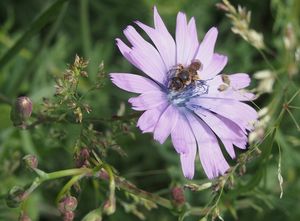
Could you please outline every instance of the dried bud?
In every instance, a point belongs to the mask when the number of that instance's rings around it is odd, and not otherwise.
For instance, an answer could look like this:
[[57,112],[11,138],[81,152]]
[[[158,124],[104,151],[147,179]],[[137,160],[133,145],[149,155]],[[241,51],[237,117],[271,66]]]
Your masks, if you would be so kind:
[[75,197],[71,196],[66,196],[68,197],[64,197],[59,203],[58,208],[59,209],[61,213],[66,214],[67,212],[71,212],[75,210],[77,206],[78,202],[77,204],[77,199]]
[[18,220],[19,221],[32,221],[32,220],[26,213],[22,212]]
[[17,126],[23,125],[26,120],[31,116],[32,112],[32,102],[28,97],[22,96],[23,97],[18,97],[15,103],[12,108],[11,113],[11,119],[16,127]]
[[88,77],[88,73],[85,71],[81,71],[80,74],[81,76],[87,78]]
[[23,188],[18,186],[14,186],[9,192],[7,197],[6,200],[7,206],[11,208],[15,208],[19,206],[20,204],[24,199],[24,190]]
[[73,112],[75,116],[76,120],[77,123],[81,123],[82,121],[83,115],[80,107],[77,107]]
[[37,156],[31,155],[30,154],[25,156],[24,155],[23,160],[28,168],[32,169],[36,169],[38,165],[38,159],[35,157]]
[[178,206],[180,206],[184,204],[185,202],[185,198],[183,190],[181,187],[175,187],[173,188],[172,188],[171,192],[174,203]]
[[88,148],[84,148],[80,150],[81,151],[76,152],[74,158],[76,167],[81,168],[79,167],[87,166],[89,165],[89,161],[88,161],[90,157],[90,152]]
[[226,12],[229,12],[229,9],[225,4],[221,3],[216,3],[215,5],[217,8]]
[[218,90],[219,91],[221,92],[226,90],[227,88],[228,90],[228,86],[224,84],[220,84],[222,85],[219,85]]

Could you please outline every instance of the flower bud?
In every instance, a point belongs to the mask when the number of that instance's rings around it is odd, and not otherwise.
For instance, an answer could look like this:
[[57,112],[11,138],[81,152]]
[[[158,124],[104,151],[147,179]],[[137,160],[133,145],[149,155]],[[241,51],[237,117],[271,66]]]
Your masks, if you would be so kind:
[[21,125],[31,116],[32,112],[32,102],[28,97],[22,96],[23,97],[18,97],[16,101],[12,107],[11,115],[11,119],[16,127]]
[[58,208],[59,209],[61,213],[66,214],[67,212],[74,211],[76,208],[78,203],[76,198],[72,196],[66,196],[68,197],[64,197],[59,203]]
[[18,186],[14,186],[9,192],[7,198],[6,197],[6,202],[7,206],[11,208],[15,208],[19,206],[20,204],[24,199],[24,189],[22,187]]
[[174,189],[173,187],[171,191],[172,197],[173,199],[175,204],[178,206],[180,206],[184,204],[185,202],[185,198],[183,190],[181,187],[174,187]]
[[89,161],[88,161],[90,157],[90,152],[88,148],[84,148],[76,152],[74,158],[76,167],[81,168],[79,167],[89,166]]
[[109,200],[105,201],[103,208],[103,213],[109,215],[113,214],[115,212],[116,208],[116,204],[115,199],[111,199],[113,200]]
[[36,169],[38,165],[38,158],[37,160],[36,156],[29,154],[25,156],[24,155],[23,160],[24,162],[27,167],[31,169]]
[[73,221],[73,220],[75,216],[74,212],[72,211],[68,211],[66,212],[65,212],[63,217],[64,219],[62,220],[67,221]]

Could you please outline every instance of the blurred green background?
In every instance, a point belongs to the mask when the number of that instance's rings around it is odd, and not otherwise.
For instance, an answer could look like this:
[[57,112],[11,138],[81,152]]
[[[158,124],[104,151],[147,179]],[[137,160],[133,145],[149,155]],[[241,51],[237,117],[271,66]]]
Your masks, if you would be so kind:
[[[152,25],[152,7],[156,5],[170,32],[174,34],[177,11],[185,11],[188,17],[196,17],[199,40],[203,37],[206,31],[212,26],[218,27],[220,33],[215,50],[229,56],[229,62],[224,72],[246,72],[250,74],[260,70],[269,68],[259,52],[240,37],[232,33],[229,19],[214,5],[220,1],[210,0],[167,0],[163,1],[145,0],[43,0],[0,0],[0,95],[12,100],[21,95],[29,96],[37,109],[42,102],[42,97],[52,97],[54,93],[54,79],[64,71],[68,64],[72,63],[76,54],[89,60],[88,72],[89,78],[80,82],[80,90],[87,90],[97,77],[98,66],[104,61],[105,73],[114,72],[127,72],[140,73],[121,56],[115,44],[115,38],[119,37],[123,39],[122,29],[136,20]],[[0,108],[0,195],[5,195],[12,186],[28,184],[35,177],[20,164],[22,157],[26,154],[35,154],[39,159],[40,167],[46,171],[53,171],[73,167],[73,149],[81,126],[49,124],[30,131],[14,128],[9,118],[10,106],[1,100]],[[237,208],[237,220],[300,220],[300,183],[298,177],[300,173],[299,134],[290,118],[286,118],[282,127],[283,135],[282,173],[284,178],[284,198],[279,199],[280,190],[277,179],[278,149],[274,147],[269,165],[265,168],[264,185],[257,185],[229,205]],[[130,129],[135,136],[121,134],[115,139],[127,154],[125,158],[113,151],[108,151],[106,158],[121,174],[139,187],[148,191],[168,195],[170,185],[187,183],[181,172],[179,160],[169,141],[163,145],[154,142],[150,134],[142,134],[131,124]],[[270,57],[270,62],[278,69],[286,67],[286,54],[283,44],[284,31],[288,23],[294,24],[299,38],[300,4],[297,0],[235,1],[230,2],[236,6],[240,4],[252,11],[251,27],[264,35],[265,42],[275,54]],[[85,96],[92,108],[91,117],[101,117],[106,118],[116,114],[121,104],[125,102],[126,114],[133,113],[126,101],[131,95],[113,86],[107,77],[104,87]],[[55,197],[62,185],[62,180],[47,183],[34,192],[25,206],[33,220],[60,220],[55,204]],[[100,187],[97,191],[92,181],[87,181],[83,183],[75,220],[79,220],[89,211],[99,206],[105,195],[105,188]],[[141,208],[147,220],[174,220],[178,219],[170,211],[160,208],[149,211]],[[196,206],[204,206],[212,196],[210,191],[195,193],[186,190],[187,201]],[[6,206],[5,201],[0,199],[0,220],[17,220],[19,209],[11,209]],[[139,220],[135,215],[128,213],[117,202],[117,212],[104,220]],[[256,101],[257,105],[262,108],[269,102],[271,96],[265,95]],[[205,179],[198,159],[195,181]],[[224,205],[226,212],[221,216],[226,220],[236,220]],[[299,87],[299,71],[293,79],[293,87]],[[96,127],[101,131],[107,131],[107,126],[100,124]],[[250,168],[249,177],[256,175]],[[44,13],[51,4],[56,5]],[[185,220],[198,220],[194,216]],[[299,113],[295,113],[296,120],[300,117]],[[231,196],[229,191],[227,197],[229,202]],[[251,86],[257,86],[255,79]],[[287,79],[287,72],[283,72],[286,76],[281,79]],[[126,196],[119,193],[121,198]],[[299,100],[294,105],[300,104]]]

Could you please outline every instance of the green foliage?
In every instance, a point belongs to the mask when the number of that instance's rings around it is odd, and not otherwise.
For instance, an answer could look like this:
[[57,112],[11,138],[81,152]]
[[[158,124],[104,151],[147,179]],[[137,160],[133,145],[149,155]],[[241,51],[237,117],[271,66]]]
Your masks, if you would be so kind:
[[[21,1],[1,0],[0,5],[0,193],[0,220],[24,220],[27,215],[33,220],[69,220],[73,214],[76,220],[90,221],[109,220],[208,220],[212,219],[237,220],[299,220],[300,164],[299,140],[300,98],[300,1],[295,0],[247,1],[203,1],[109,0],[49,0],[45,1],[33,0]],[[217,26],[220,31],[217,50],[229,56],[229,63],[224,72],[246,72],[252,74],[264,70],[265,76],[253,78],[252,89],[260,95],[252,104],[260,111],[261,119],[250,139],[249,150],[239,152],[237,159],[231,161],[231,169],[223,177],[210,181],[205,178],[198,162],[196,177],[191,182],[182,177],[178,157],[169,141],[162,145],[154,142],[150,134],[142,134],[134,127],[139,113],[132,111],[126,101],[130,95],[112,86],[106,74],[110,72],[138,72],[123,59],[115,45],[114,39],[122,36],[122,30],[136,19],[152,25],[152,5],[156,5],[173,34],[177,11],[185,11],[189,17],[195,16],[200,40],[210,26]],[[22,119],[22,128],[14,126],[10,119],[11,106],[19,96],[29,96],[33,103],[33,112],[30,118]],[[60,202],[76,198],[76,209],[59,211]],[[171,194],[175,187],[181,187],[185,196],[179,195],[180,200],[185,200],[182,205],[177,205]],[[28,156],[34,160],[34,166],[28,168]],[[271,88],[266,89],[271,81]],[[246,8],[236,7],[240,4]]]

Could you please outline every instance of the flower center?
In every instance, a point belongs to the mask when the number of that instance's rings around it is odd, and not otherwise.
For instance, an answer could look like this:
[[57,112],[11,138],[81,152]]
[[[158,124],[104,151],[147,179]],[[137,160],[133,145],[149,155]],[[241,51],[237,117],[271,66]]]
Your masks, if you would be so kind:
[[170,102],[178,106],[185,106],[185,103],[190,100],[190,99],[207,93],[209,88],[206,80],[200,80],[199,76],[197,72],[202,66],[200,60],[193,60],[189,66],[185,67],[183,65],[179,64],[170,70],[168,72],[168,98]]

